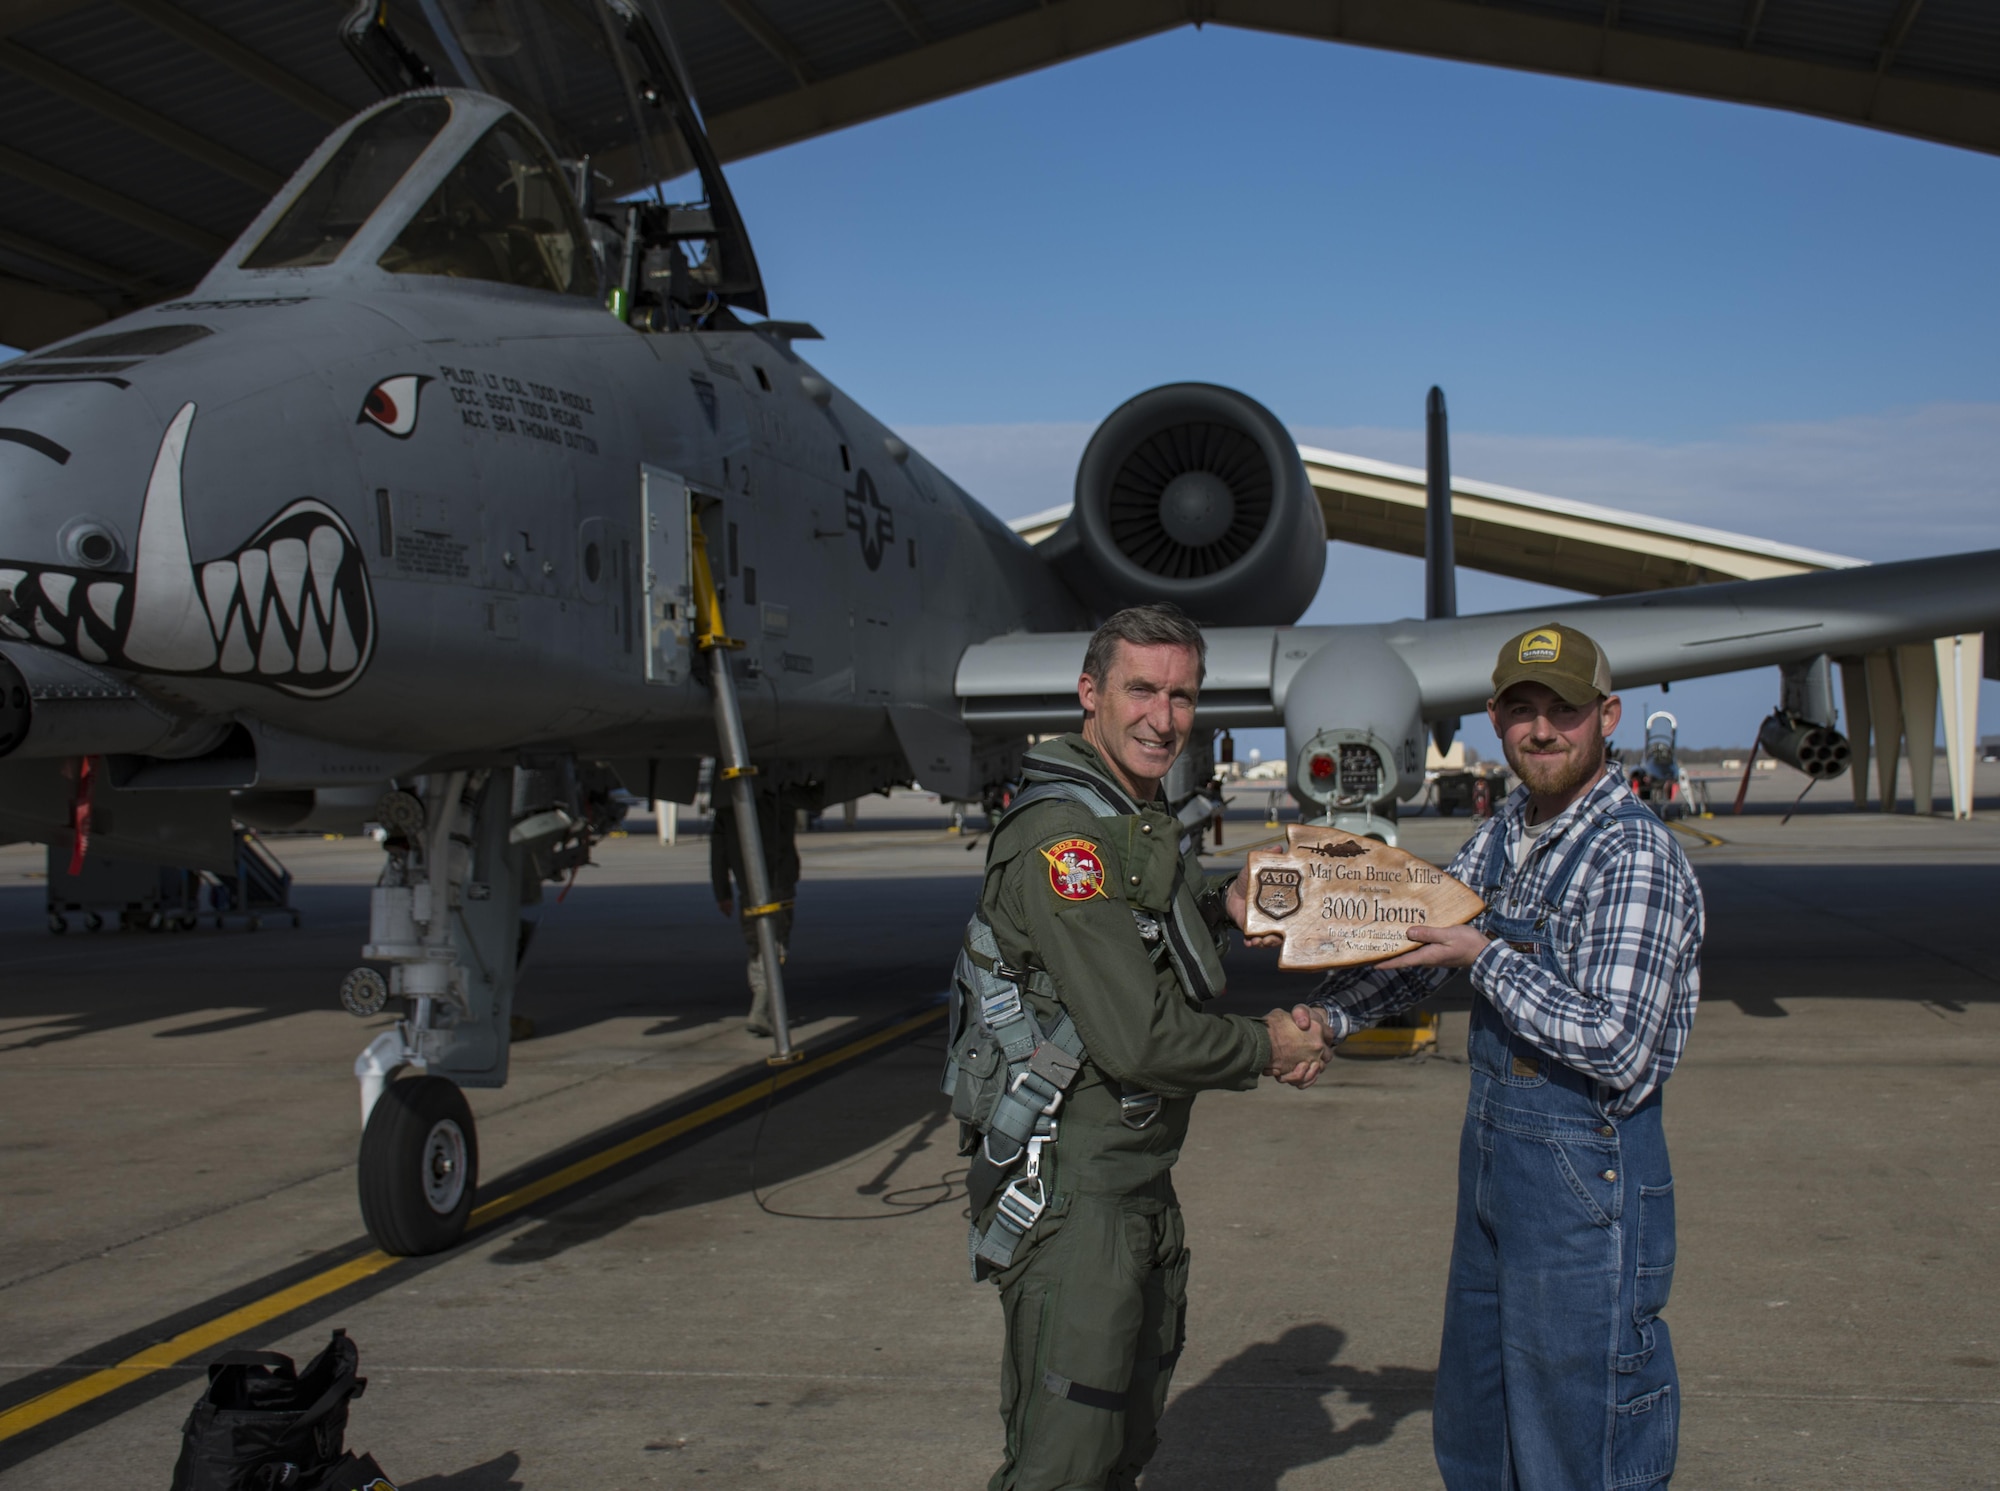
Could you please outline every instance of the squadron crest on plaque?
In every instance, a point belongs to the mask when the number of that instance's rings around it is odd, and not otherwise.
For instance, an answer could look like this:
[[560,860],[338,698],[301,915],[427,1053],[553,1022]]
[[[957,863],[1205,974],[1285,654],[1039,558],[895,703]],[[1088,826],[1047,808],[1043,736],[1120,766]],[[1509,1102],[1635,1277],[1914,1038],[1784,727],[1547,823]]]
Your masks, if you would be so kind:
[[1413,950],[1419,945],[1406,937],[1408,927],[1463,925],[1486,908],[1481,898],[1460,881],[1415,856],[1377,841],[1327,827],[1294,824],[1289,827],[1287,847],[1252,851],[1245,862],[1254,887],[1246,921],[1248,936],[1283,936],[1279,967],[1289,970],[1325,969],[1374,962]]
[[1299,870],[1288,868],[1273,868],[1257,872],[1255,905],[1268,916],[1281,920],[1294,914],[1301,907],[1301,886],[1304,877]]

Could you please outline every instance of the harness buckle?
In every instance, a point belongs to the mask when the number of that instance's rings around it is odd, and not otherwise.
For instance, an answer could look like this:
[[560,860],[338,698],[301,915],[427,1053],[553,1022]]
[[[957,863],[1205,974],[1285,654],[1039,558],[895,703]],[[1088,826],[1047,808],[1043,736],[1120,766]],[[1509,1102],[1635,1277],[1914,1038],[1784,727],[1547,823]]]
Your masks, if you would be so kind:
[[[990,1030],[1017,1020],[1023,1012],[1023,1004],[1018,984],[1010,983],[1001,993],[981,998],[980,1004],[980,1022]],[[1002,977],[1013,975],[1014,971],[996,966],[995,975]]]
[[1065,1093],[1031,1068],[1019,1072],[1010,1083],[1007,1090],[1010,1095],[1016,1094],[1032,1081],[1035,1085],[1029,1089],[1031,1096],[1040,1097],[1046,1089],[1045,1105],[1037,1110],[1042,1116],[1054,1116],[1063,1104]]
[[1120,1096],[1121,1122],[1128,1128],[1136,1131],[1145,1129],[1157,1118],[1163,1106],[1163,1098],[1156,1092],[1135,1092]]
[[1023,1176],[1010,1183],[1002,1192],[996,1211],[996,1221],[1017,1235],[1023,1235],[1033,1227],[1048,1205],[1046,1189],[1040,1177]]

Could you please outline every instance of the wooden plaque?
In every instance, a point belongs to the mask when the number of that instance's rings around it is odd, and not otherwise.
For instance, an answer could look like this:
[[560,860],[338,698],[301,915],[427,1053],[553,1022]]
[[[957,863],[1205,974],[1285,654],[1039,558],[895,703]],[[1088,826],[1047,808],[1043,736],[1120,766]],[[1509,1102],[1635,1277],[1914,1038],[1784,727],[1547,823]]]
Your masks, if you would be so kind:
[[1247,936],[1283,935],[1279,967],[1289,970],[1319,970],[1379,961],[1418,947],[1403,932],[1410,925],[1448,926],[1466,923],[1486,908],[1483,900],[1462,882],[1409,853],[1374,840],[1329,827],[1295,824],[1288,826],[1289,847],[1254,850],[1246,857]]

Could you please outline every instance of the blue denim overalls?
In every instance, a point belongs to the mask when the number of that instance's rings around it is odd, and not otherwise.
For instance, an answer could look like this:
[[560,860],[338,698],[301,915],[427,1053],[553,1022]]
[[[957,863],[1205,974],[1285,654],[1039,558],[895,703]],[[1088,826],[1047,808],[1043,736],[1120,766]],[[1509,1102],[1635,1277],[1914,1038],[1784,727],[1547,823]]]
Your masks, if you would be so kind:
[[[1578,1491],[1666,1486],[1675,1463],[1680,1392],[1667,1327],[1657,1316],[1668,1300],[1674,1261],[1674,1202],[1658,1089],[1624,1119],[1607,1112],[1615,1090],[1563,1064],[1509,1030],[1493,1004],[1481,993],[1474,1000],[1469,1039],[1471,1091],[1461,1145],[1458,1209],[1435,1403],[1434,1449],[1448,1491]],[[1505,835],[1497,832],[1473,882],[1492,907],[1482,929],[1567,978],[1559,951],[1574,946],[1582,897],[1569,894],[1590,842],[1616,819],[1648,812],[1636,802],[1620,802],[1543,851],[1565,856],[1551,873],[1543,905],[1523,909],[1506,902]]]

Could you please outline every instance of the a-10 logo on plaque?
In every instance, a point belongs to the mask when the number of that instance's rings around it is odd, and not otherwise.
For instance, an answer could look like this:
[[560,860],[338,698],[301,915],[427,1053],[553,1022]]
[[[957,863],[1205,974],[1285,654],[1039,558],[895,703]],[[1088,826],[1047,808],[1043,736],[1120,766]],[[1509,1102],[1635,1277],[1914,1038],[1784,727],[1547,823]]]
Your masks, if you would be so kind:
[[1446,926],[1466,923],[1486,908],[1482,899],[1463,883],[1417,857],[1376,841],[1327,827],[1294,824],[1288,829],[1288,848],[1251,851],[1245,867],[1252,884],[1246,931],[1251,936],[1281,935],[1285,940],[1279,967],[1290,970],[1324,969],[1382,960],[1416,948],[1404,930],[1413,925]]
[[1290,916],[1299,910],[1302,903],[1301,887],[1304,877],[1300,870],[1274,867],[1259,872],[1255,878],[1256,907],[1270,917],[1281,920]]

